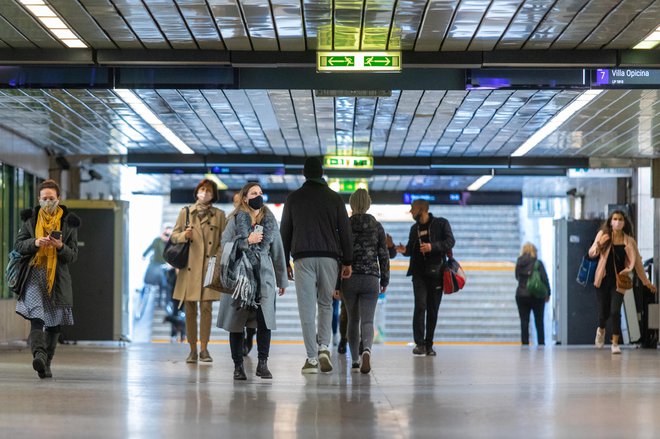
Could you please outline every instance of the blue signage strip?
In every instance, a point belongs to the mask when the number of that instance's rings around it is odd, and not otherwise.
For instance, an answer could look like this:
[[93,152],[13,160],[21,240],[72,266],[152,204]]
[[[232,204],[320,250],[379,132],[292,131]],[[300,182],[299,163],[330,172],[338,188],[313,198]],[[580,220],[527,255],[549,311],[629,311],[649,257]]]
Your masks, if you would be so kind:
[[613,69],[596,69],[592,75],[592,86],[596,88],[652,88],[650,89],[660,88],[660,69],[621,68]]

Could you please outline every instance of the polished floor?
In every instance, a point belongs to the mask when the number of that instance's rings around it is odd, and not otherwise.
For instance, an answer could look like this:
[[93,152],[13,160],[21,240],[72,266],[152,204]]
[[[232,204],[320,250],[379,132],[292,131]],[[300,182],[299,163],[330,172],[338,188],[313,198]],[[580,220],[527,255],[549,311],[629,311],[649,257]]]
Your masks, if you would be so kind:
[[270,365],[274,380],[263,380],[254,376],[256,351],[246,361],[248,382],[234,382],[227,344],[212,344],[213,364],[186,365],[186,346],[173,344],[135,344],[122,347],[115,344],[60,346],[53,367],[54,379],[40,381],[32,369],[29,351],[22,347],[0,346],[0,438],[251,438],[644,438],[657,438],[660,434],[660,351],[627,349],[619,356],[611,356],[609,349],[550,347],[543,350],[513,346],[439,345],[437,357],[413,357],[408,346],[375,346],[371,375],[351,374],[344,359],[333,358],[336,368],[331,374],[301,376],[304,352],[303,345],[272,345]]

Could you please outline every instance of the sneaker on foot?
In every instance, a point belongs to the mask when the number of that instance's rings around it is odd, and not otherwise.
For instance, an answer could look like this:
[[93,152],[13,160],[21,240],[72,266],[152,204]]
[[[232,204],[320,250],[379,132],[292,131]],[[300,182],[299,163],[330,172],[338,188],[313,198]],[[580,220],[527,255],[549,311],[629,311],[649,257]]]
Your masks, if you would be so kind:
[[208,351],[209,350],[204,350],[200,352],[199,357],[199,361],[204,362],[213,362],[213,360]]
[[196,351],[191,351],[186,360],[186,363],[197,363],[198,359],[198,355]]
[[353,373],[357,373],[360,369],[360,363],[358,362],[352,362],[351,368],[351,372]]
[[621,354],[621,350],[619,345],[617,344],[612,344],[611,347],[611,353],[614,354]]
[[603,348],[605,340],[605,332],[603,329],[602,333],[599,328],[597,328],[595,340],[595,345],[598,349]]
[[425,346],[420,345],[416,345],[412,352],[414,356],[415,355],[424,355],[426,354],[426,350]]
[[325,349],[324,350],[320,350],[318,353],[318,357],[320,366],[320,371],[326,373],[330,372],[334,369],[330,360],[330,354],[329,350]]
[[360,372],[364,374],[368,374],[371,370],[370,361],[370,351],[369,349],[365,349],[361,357],[361,363]]
[[302,374],[317,374],[318,372],[319,366],[318,362],[314,359],[314,360],[307,359],[301,371]]
[[437,355],[436,351],[432,348],[427,348],[426,353],[427,356],[435,356]]

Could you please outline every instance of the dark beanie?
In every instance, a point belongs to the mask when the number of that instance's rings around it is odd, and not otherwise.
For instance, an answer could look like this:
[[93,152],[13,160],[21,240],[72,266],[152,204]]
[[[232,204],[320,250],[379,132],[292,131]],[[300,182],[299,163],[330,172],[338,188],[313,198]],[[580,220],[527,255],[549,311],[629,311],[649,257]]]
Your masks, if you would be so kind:
[[322,162],[316,157],[308,157],[305,162],[304,167],[303,175],[308,179],[313,178],[321,178],[323,175]]

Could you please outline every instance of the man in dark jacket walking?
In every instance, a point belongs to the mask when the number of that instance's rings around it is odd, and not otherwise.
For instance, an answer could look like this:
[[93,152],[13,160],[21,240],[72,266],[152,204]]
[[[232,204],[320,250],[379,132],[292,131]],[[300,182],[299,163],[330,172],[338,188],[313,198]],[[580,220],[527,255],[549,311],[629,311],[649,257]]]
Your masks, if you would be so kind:
[[414,297],[413,332],[415,347],[412,354],[434,356],[433,344],[434,334],[437,322],[439,308],[442,298],[442,267],[445,262],[447,253],[452,249],[455,243],[454,237],[449,223],[445,218],[433,216],[429,211],[429,202],[424,200],[416,200],[412,203],[410,212],[415,222],[411,228],[407,245],[400,245],[395,248],[397,252],[411,257],[407,276],[412,276]]
[[[331,339],[332,307],[333,292],[339,273],[339,259],[342,265],[341,277],[346,278],[351,276],[352,252],[352,239],[349,221],[344,202],[339,195],[330,189],[322,178],[323,172],[320,159],[311,157],[306,160],[304,167],[305,182],[302,187],[289,195],[285,203],[280,227],[289,277],[292,281],[295,268],[295,282],[298,305],[307,358],[302,370],[303,374],[318,373],[320,363],[321,372],[330,372],[332,368],[329,347]],[[294,270],[289,263],[290,255],[294,261]],[[317,305],[318,307],[318,333],[316,323]]]

